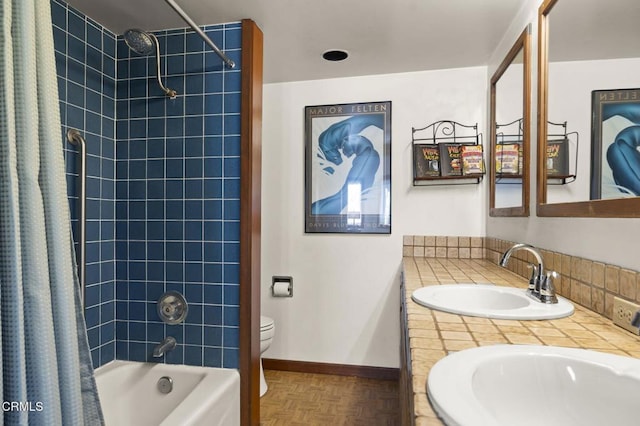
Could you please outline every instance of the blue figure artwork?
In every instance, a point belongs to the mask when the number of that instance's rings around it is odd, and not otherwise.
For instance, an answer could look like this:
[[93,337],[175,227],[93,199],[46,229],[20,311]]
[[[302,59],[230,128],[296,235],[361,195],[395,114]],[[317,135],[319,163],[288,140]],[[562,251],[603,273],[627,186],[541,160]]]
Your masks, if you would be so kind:
[[333,124],[321,133],[318,139],[318,157],[332,164],[324,167],[323,171],[328,174],[333,175],[335,171],[335,166],[340,166],[346,158],[352,158],[351,166],[341,187],[338,191],[321,199],[314,201],[311,206],[311,214],[338,215],[347,207],[350,188],[359,188],[360,194],[364,194],[373,186],[380,164],[380,155],[371,140],[360,134],[366,128],[374,126],[382,130],[384,129],[384,114],[367,114],[353,116]]
[[623,117],[634,124],[621,130],[607,149],[606,158],[612,172],[613,178],[620,191],[624,193],[640,196],[640,153],[637,148],[640,147],[640,104],[622,103],[609,103],[602,106],[602,121],[617,116]]

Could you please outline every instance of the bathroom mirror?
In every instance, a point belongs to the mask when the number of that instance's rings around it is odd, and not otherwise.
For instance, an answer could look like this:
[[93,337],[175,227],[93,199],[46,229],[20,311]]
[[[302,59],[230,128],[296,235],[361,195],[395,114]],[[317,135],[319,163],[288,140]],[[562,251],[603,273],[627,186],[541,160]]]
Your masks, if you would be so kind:
[[[640,169],[639,139],[634,136],[640,133],[640,113],[636,113],[640,103],[640,50],[637,45],[640,38],[640,2],[636,0],[545,0],[539,8],[538,94],[537,209],[538,216],[605,217],[640,217],[640,191],[631,190],[625,179],[635,179]],[[547,166],[549,133],[548,122],[567,122],[567,128],[580,134],[580,145],[574,148],[577,156],[576,181],[565,185],[550,185]],[[616,161],[618,139],[624,139],[627,153]]]
[[530,144],[529,140],[530,102],[530,40],[529,27],[527,27],[518,38],[492,77],[490,91],[490,125],[491,129],[490,146],[490,216],[529,216],[529,156]]

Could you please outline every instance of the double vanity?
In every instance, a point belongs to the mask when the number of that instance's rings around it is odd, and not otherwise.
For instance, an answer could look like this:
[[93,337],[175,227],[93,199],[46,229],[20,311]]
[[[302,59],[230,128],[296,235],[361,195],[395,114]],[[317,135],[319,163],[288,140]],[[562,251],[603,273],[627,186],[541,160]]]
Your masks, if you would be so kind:
[[484,258],[413,257],[404,256],[401,292],[401,326],[402,330],[401,361],[401,399],[404,425],[506,425],[523,424],[568,425],[633,424],[637,421],[634,391],[640,387],[640,338],[617,327],[608,318],[558,296],[558,303],[545,304],[527,295],[528,280]]
[[[640,316],[631,320],[640,303],[640,275],[636,253],[640,207],[640,157],[637,139],[631,145],[633,174],[617,160],[618,143],[628,132],[640,130],[640,117],[629,113],[639,109],[638,88],[637,22],[640,11],[637,1],[541,0],[525,6],[498,49],[506,53],[501,63],[492,65],[490,88],[488,175],[489,179],[489,214],[484,237],[404,236],[401,289],[401,409],[403,425],[614,425],[639,425],[638,394],[640,390],[640,337],[613,324],[612,318],[631,329],[640,325]],[[521,238],[547,248],[540,251],[500,239]],[[536,77],[537,105],[532,104],[532,77]],[[510,49],[509,37],[518,29],[517,22],[524,24]],[[537,62],[530,47],[537,31]],[[569,247],[571,253],[553,251]]]

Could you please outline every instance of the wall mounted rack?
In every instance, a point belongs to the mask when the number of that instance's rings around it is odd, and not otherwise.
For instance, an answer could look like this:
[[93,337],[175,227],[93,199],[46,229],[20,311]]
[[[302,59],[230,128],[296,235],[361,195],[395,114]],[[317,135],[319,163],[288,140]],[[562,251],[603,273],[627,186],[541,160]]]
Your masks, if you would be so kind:
[[[557,123],[548,121],[548,129],[556,129],[549,131],[547,139],[547,184],[552,185],[562,185],[570,183],[576,180],[577,169],[579,137],[578,132],[567,132],[567,122]],[[522,117],[509,123],[501,124],[496,123],[496,156],[495,160],[496,168],[496,184],[516,184],[522,182],[522,173],[523,163],[522,146],[523,136]],[[572,156],[575,160],[571,168],[570,160]],[[576,154],[571,156],[571,151]]]
[[[577,131],[567,133],[567,121],[559,123],[548,121],[547,148],[546,164],[547,176],[547,184],[552,185],[564,185],[575,181],[577,176],[579,135]],[[574,163],[572,168],[570,160],[572,151],[574,154]]]
[[485,172],[483,152],[482,134],[478,132],[478,125],[466,125],[450,120],[440,120],[421,128],[412,128],[413,182],[413,186],[476,184],[481,182]]
[[496,139],[495,152],[496,184],[522,184],[523,160],[523,142],[524,138],[523,119],[521,118],[511,122],[502,124],[496,123],[495,128]]

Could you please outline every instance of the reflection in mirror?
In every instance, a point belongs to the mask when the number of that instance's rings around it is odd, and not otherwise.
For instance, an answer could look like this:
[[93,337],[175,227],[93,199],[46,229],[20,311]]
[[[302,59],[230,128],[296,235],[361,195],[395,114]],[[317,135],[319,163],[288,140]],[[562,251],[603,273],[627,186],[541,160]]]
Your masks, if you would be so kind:
[[490,117],[491,129],[490,216],[529,216],[529,110],[530,98],[529,29],[527,28],[519,37],[491,79],[491,94]]
[[578,165],[578,160],[579,136],[577,132],[568,132],[568,122],[558,122],[548,121],[547,126],[546,167],[548,202],[553,202],[554,196],[560,199],[573,193],[572,191],[581,187],[569,184],[576,181],[577,177],[576,172]]
[[[640,217],[640,153],[637,148],[640,144],[640,50],[637,45],[640,40],[640,2],[636,0],[545,0],[539,10],[539,69],[538,160],[538,188],[538,214],[542,216],[573,216]],[[575,182],[568,185],[551,185],[546,159],[552,132],[546,122],[568,122],[570,129],[581,136],[579,146],[569,155],[577,155]]]

